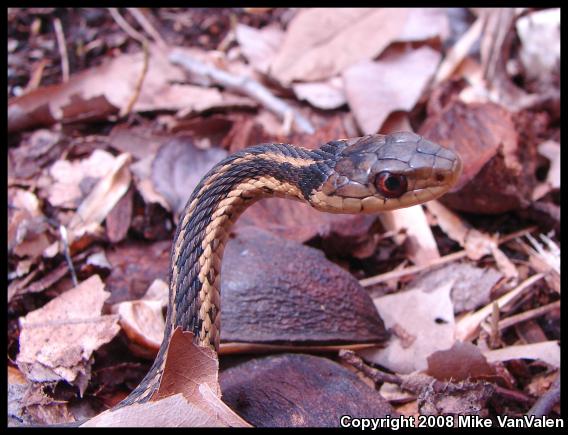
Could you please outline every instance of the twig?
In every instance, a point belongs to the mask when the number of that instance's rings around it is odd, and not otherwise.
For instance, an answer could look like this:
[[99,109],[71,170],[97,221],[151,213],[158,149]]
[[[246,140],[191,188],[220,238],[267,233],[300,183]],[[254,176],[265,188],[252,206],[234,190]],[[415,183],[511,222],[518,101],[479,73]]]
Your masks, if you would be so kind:
[[454,337],[462,341],[469,340],[476,331],[479,326],[484,320],[493,310],[493,304],[496,303],[499,307],[502,310],[514,301],[528,289],[531,288],[534,283],[543,278],[546,275],[542,273],[538,273],[528,278],[512,290],[498,298],[498,299],[474,312],[469,313],[456,322]]
[[527,415],[531,416],[540,417],[548,415],[552,409],[560,400],[560,372],[557,377],[551,386],[551,388],[542,396],[538,399],[527,413]]
[[392,383],[398,385],[402,385],[403,379],[396,375],[386,373],[371,367],[364,363],[362,359],[356,355],[354,351],[345,349],[341,349],[339,352],[339,357],[346,363],[352,366],[367,376],[377,385],[385,383]]
[[406,268],[389,272],[360,280],[359,283],[364,287],[366,287],[404,276],[416,273],[460,259],[467,255],[467,251],[463,250],[439,258],[432,262],[426,264],[413,266]]
[[516,324],[535,318],[539,317],[551,310],[556,308],[560,308],[560,300],[550,303],[546,305],[529,310],[509,317],[503,320],[499,321],[498,326],[499,330],[503,330]]
[[499,342],[500,335],[499,333],[500,331],[498,327],[499,323],[500,314],[499,305],[495,302],[493,302],[492,309],[492,313],[490,319],[491,332],[490,335],[490,345],[494,350],[498,346]]
[[517,390],[514,390],[499,386],[498,384],[492,384],[495,389],[495,393],[507,399],[521,403],[531,403],[534,399],[522,392]]
[[118,11],[117,8],[108,8],[110,14],[117,24],[121,27],[124,32],[128,34],[128,35],[142,44],[146,42],[147,38],[132,27],[130,25],[122,16]]
[[134,92],[127,105],[123,107],[120,113],[120,117],[128,115],[131,112],[134,105],[139,98],[143,83],[146,76],[148,70],[149,58],[149,53],[148,44],[145,39],[142,44],[144,56],[143,61],[143,67],[141,73],[135,86]]
[[[144,55],[143,60],[143,67],[134,89],[134,92],[127,105],[122,108],[119,115],[123,117],[129,114],[140,95],[141,89],[148,70],[149,58],[148,39],[129,25],[127,21],[122,17],[116,8],[108,8],[111,15],[117,24],[131,37],[137,41],[142,45]],[[133,8],[129,8],[130,12],[133,13]]]
[[63,246],[63,252],[71,274],[73,285],[76,286],[79,284],[77,278],[71,257],[70,252],[68,241],[67,229],[64,225],[60,224],[59,229]]
[[300,132],[311,134],[315,131],[313,127],[309,121],[287,103],[273,95],[268,89],[257,81],[249,77],[235,75],[206,64],[201,62],[178,50],[173,50],[169,58],[172,63],[182,66],[191,73],[200,76],[205,77],[226,88],[249,96],[262,104],[277,115],[284,121],[288,112],[292,112],[295,126]]
[[127,8],[128,10],[134,17],[146,32],[152,37],[155,42],[163,48],[167,46],[165,41],[140,10],[139,8]]
[[[437,259],[432,262],[426,264],[413,266],[403,269],[393,271],[360,280],[359,283],[364,287],[366,287],[393,279],[400,278],[400,277],[421,272],[425,270],[463,258],[467,256],[467,250],[462,250]],[[500,245],[521,236],[531,232],[535,230],[537,226],[533,226],[505,236],[499,239],[498,244]]]
[[62,27],[61,20],[55,16],[53,23],[61,59],[62,77],[62,82],[65,83],[69,80],[69,63],[64,34]]
[[38,88],[41,82],[44,69],[48,65],[49,61],[47,59],[43,58],[34,66],[30,75],[30,79],[28,83],[24,89],[23,94],[30,92],[35,89]]

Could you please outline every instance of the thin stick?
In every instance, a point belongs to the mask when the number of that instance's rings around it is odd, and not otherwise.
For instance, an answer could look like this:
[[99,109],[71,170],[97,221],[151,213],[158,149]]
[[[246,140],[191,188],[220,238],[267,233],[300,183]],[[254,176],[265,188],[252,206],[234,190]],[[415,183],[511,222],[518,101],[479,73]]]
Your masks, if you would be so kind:
[[73,285],[76,286],[78,285],[78,281],[70,254],[70,250],[68,242],[68,236],[66,227],[60,223],[59,229],[63,246],[63,252],[71,274]]
[[396,270],[360,280],[359,283],[364,287],[366,287],[400,277],[416,273],[463,258],[467,255],[467,251],[463,250],[439,258],[426,264],[413,266],[408,267],[400,270]]
[[515,300],[536,282],[546,275],[542,273],[537,273],[524,281],[514,289],[503,295],[491,303],[476,311],[467,314],[459,320],[456,324],[454,335],[459,340],[464,341],[469,340],[484,319],[492,312],[494,303],[497,303],[501,310]]
[[362,358],[356,355],[354,351],[345,349],[341,349],[339,352],[339,357],[346,363],[352,366],[370,378],[375,384],[392,383],[401,386],[404,380],[398,376],[393,374],[389,374],[369,366],[363,362]]
[[137,82],[135,86],[134,92],[130,100],[120,113],[120,116],[125,116],[130,113],[140,94],[144,80],[146,76],[148,70],[149,58],[149,53],[148,44],[146,39],[142,44],[144,56],[143,61],[143,67],[141,73]]
[[122,30],[126,33],[132,38],[136,40],[142,44],[144,44],[147,38],[132,27],[130,25],[122,16],[118,11],[117,8],[108,8],[109,12],[112,17]]
[[490,344],[491,348],[495,349],[498,345],[500,336],[499,331],[500,331],[498,327],[499,323],[500,312],[498,304],[494,301],[492,307],[493,308],[492,313],[490,320],[491,331],[490,336]]
[[173,50],[169,58],[172,63],[182,66],[191,73],[200,76],[205,77],[224,87],[249,96],[262,104],[277,115],[284,121],[288,112],[292,112],[295,127],[301,132],[311,134],[315,131],[310,122],[288,104],[275,96],[264,86],[257,81],[247,76],[238,76],[219,69],[201,62],[178,50]]
[[55,17],[53,22],[60,55],[61,59],[62,77],[62,82],[64,83],[68,82],[69,78],[69,63],[64,33],[62,28],[62,24],[59,18]]
[[139,8],[127,8],[128,10],[134,17],[146,32],[152,37],[155,42],[163,48],[167,46],[165,41],[140,10]]
[[503,320],[499,321],[498,326],[499,330],[503,330],[516,324],[535,318],[539,317],[552,310],[556,308],[560,308],[560,300],[526,311],[509,317]]
[[[444,264],[460,259],[467,256],[467,250],[463,250],[439,258],[427,264],[413,266],[403,269],[393,271],[367,278],[360,280],[359,283],[364,287],[366,287],[404,276],[417,273]],[[500,245],[521,236],[531,232],[538,227],[533,226],[507,235],[499,239],[498,244]]]

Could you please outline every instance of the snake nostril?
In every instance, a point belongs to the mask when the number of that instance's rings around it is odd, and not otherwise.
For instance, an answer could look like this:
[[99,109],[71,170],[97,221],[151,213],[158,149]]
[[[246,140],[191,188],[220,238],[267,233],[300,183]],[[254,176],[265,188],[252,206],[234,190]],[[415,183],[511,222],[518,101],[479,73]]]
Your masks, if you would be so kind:
[[445,176],[442,174],[436,174],[436,181],[441,183],[442,182],[445,180]]

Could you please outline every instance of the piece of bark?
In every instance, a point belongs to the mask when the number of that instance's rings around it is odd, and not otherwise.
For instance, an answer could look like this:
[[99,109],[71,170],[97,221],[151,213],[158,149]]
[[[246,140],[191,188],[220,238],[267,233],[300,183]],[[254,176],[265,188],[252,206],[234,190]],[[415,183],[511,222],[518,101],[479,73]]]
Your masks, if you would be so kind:
[[383,323],[370,298],[353,276],[327,260],[321,252],[252,228],[243,228],[227,245],[222,270],[222,342],[240,342],[318,344],[355,343],[381,343],[386,337]]
[[363,382],[352,372],[336,363],[324,358],[299,354],[286,354],[259,359],[255,359],[223,371],[219,377],[224,401],[243,418],[255,426],[272,427],[311,427],[315,426],[338,427],[342,416],[347,415],[352,417],[381,418],[398,415],[394,409],[375,391]]

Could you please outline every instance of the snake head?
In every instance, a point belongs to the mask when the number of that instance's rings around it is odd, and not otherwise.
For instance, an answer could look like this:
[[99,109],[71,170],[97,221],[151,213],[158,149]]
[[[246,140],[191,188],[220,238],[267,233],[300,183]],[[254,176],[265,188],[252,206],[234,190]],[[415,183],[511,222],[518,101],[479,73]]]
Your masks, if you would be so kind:
[[318,191],[313,192],[309,199],[311,205],[322,211],[342,213],[373,213],[416,205],[439,197],[448,191],[457,181],[461,173],[462,163],[458,153],[427,140],[416,134],[407,132],[401,132],[388,135],[371,135],[359,138],[342,140],[338,146],[343,146],[332,172]]

